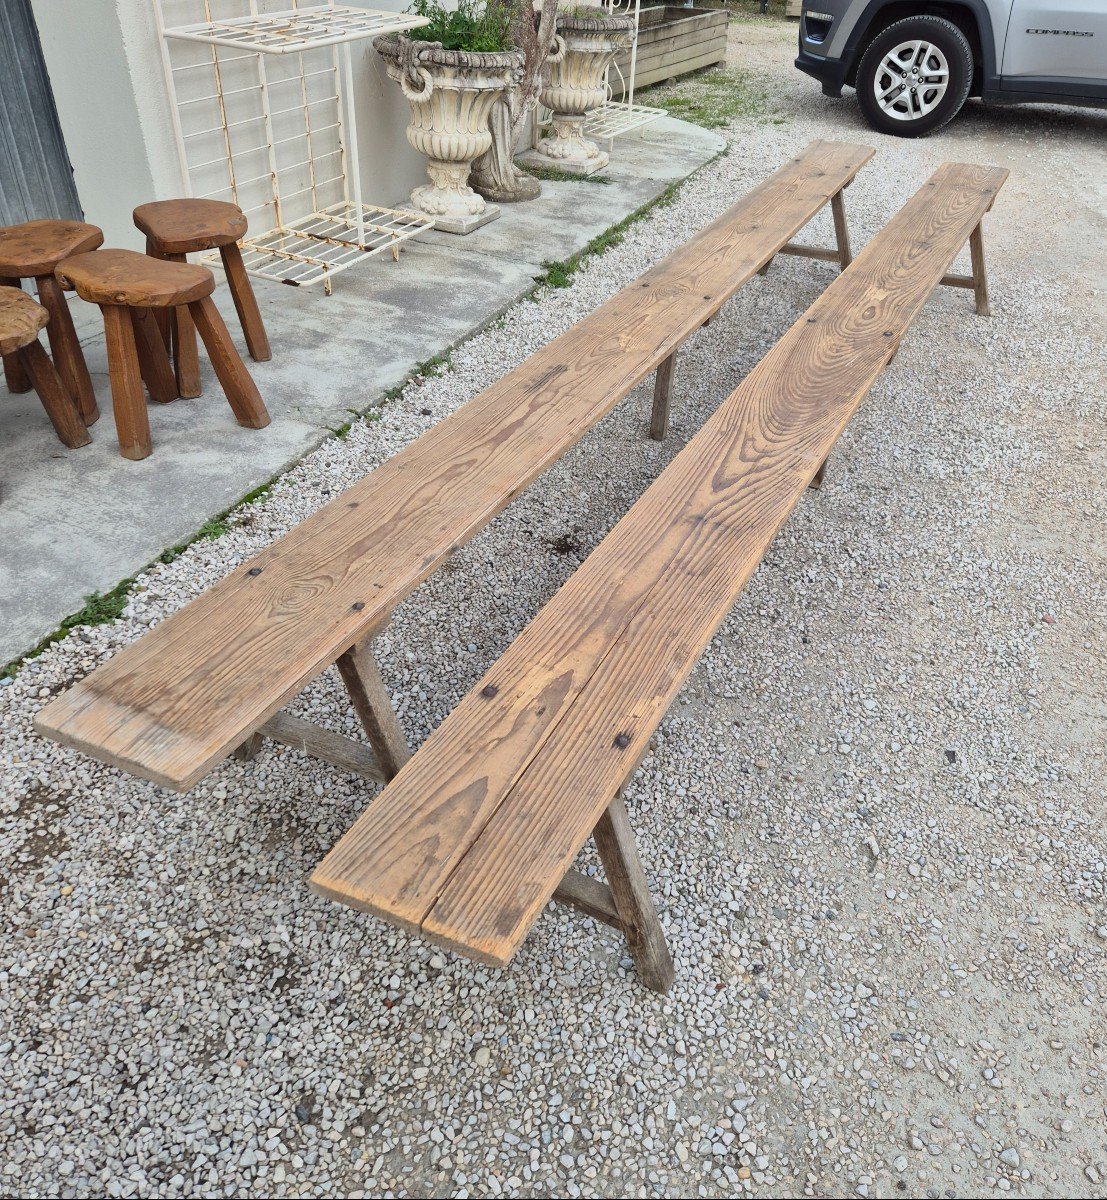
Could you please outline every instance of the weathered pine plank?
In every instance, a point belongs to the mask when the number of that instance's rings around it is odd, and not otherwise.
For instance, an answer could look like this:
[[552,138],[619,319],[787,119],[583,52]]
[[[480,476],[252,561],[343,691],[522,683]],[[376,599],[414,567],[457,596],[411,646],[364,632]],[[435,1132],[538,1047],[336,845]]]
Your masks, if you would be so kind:
[[860,169],[874,151],[867,147],[817,141],[671,256],[255,558],[42,709],[35,722],[39,732],[168,787],[187,790],[346,649],[358,643],[452,553],[555,461],[724,303]]
[[510,959],[609,802],[633,769],[664,712],[845,426],[1001,186],[1006,171],[946,163],[799,320],[627,514],[319,866],[311,883],[322,894],[380,915],[489,963]]

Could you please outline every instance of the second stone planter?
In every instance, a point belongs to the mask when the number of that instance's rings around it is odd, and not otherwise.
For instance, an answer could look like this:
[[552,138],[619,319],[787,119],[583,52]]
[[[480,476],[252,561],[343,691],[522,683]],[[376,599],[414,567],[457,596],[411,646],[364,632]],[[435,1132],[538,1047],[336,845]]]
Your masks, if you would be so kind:
[[411,195],[413,207],[434,219],[436,228],[464,235],[499,216],[499,206],[489,204],[467,184],[472,163],[491,146],[490,115],[497,98],[516,82],[522,70],[523,56],[517,52],[482,53],[443,49],[439,43],[414,41],[396,33],[375,39],[373,44],[382,57],[389,77],[397,81],[410,104],[411,118],[406,134],[411,146],[428,157],[427,172],[431,183],[416,188]]
[[578,175],[590,175],[606,167],[610,156],[582,134],[586,116],[607,101],[606,72],[618,51],[630,47],[634,34],[633,17],[608,15],[603,9],[577,9],[558,17],[555,51],[548,61],[546,77],[540,96],[541,102],[553,112],[551,133],[540,141],[531,160]]

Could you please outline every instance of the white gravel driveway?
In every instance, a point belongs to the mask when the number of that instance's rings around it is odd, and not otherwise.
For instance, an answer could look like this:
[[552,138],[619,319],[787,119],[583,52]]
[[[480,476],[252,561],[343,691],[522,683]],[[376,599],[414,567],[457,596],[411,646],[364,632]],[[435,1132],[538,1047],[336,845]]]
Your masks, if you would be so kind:
[[[918,144],[879,138],[862,127],[853,101],[830,102],[789,66],[795,26],[733,25],[734,53],[766,74],[778,120],[742,119],[729,130],[733,149],[565,288],[524,304],[455,354],[455,365],[316,452],[222,536],[149,573],[121,621],[71,634],[1,689],[0,1191],[19,1196],[694,1195],[1069,1196],[1107,1191],[1105,672],[1104,196],[1107,191],[1107,113],[973,109],[940,136]],[[833,456],[825,488],[797,510],[665,722],[627,797],[677,964],[677,985],[664,1000],[638,986],[617,935],[565,911],[550,911],[509,970],[487,970],[307,893],[304,877],[370,798],[360,783],[281,747],[224,768],[184,799],[33,737],[30,718],[45,699],[254,552],[609,296],[815,136],[873,141],[880,153],[846,195],[856,245],[863,245],[944,158],[1003,163],[1014,172],[987,223],[994,319],[975,318],[968,293],[944,289],[933,298]],[[748,286],[680,357],[671,441],[661,448],[644,438],[650,387],[644,386],[404,606],[383,642],[384,669],[411,739],[420,742],[834,274],[828,265],[788,259]],[[300,709],[350,733],[353,721],[329,675],[307,690]]]

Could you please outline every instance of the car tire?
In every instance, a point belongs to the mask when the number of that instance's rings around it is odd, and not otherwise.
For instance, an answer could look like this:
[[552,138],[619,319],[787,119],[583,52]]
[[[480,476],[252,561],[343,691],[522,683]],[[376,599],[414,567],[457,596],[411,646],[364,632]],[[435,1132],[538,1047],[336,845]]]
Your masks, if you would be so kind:
[[858,68],[855,85],[860,107],[869,124],[878,131],[902,137],[921,137],[947,124],[963,108],[972,83],[974,64],[972,49],[963,31],[951,21],[936,16],[918,16],[899,20],[880,32],[867,47]]

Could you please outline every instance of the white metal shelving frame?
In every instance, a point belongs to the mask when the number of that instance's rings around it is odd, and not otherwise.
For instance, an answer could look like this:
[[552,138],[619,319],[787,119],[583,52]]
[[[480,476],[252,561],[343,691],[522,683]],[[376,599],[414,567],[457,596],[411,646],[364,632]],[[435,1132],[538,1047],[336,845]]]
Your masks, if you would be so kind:
[[[608,68],[607,101],[587,117],[583,128],[585,136],[606,140],[610,152],[615,138],[626,134],[667,115],[664,109],[636,104],[634,96],[641,0],[603,0],[603,6],[614,15],[634,15],[634,35],[630,53],[629,74],[625,77],[616,61]],[[618,101],[613,98],[614,90],[609,82],[612,71],[617,74],[623,86]]]
[[[190,196],[233,201],[244,210],[253,229],[241,243],[246,269],[253,275],[297,286],[320,285],[329,296],[334,275],[387,250],[397,260],[401,243],[433,227],[433,221],[422,215],[363,203],[350,45],[355,41],[428,23],[416,15],[345,6],[329,0],[265,12],[256,0],[153,0],[182,173]],[[189,9],[203,21],[166,25],[168,6],[178,14]]]

